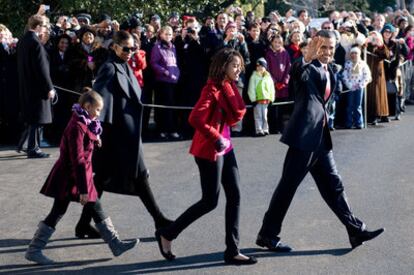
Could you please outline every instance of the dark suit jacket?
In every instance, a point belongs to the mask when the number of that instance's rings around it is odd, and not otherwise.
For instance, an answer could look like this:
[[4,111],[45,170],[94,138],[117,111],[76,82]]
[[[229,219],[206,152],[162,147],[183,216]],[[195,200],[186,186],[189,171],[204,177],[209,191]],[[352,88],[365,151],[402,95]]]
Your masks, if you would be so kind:
[[135,185],[147,179],[147,171],[143,159],[142,145],[141,138],[143,105],[140,99],[141,95],[141,90],[136,78],[128,64],[118,58],[112,52],[107,62],[102,65],[99,71],[93,87],[104,98],[104,106],[100,118],[103,123],[102,148],[95,153],[94,158],[94,170],[100,182],[96,181],[96,184],[104,183],[103,189],[111,192],[136,195]]
[[[327,80],[322,64],[317,60],[315,60],[306,65],[302,60],[301,66],[298,66],[290,73],[294,76],[291,78],[297,80],[297,90],[295,94],[295,99],[294,110],[281,138],[281,142],[298,149],[306,151],[316,151],[324,140],[328,149],[332,149],[332,144],[327,121],[326,105],[329,100],[324,101],[324,96]],[[334,91],[336,84],[336,78],[330,66],[328,66],[330,74],[331,91]],[[325,139],[322,138],[325,134]]]
[[18,52],[18,68],[20,93],[21,109],[25,122],[32,124],[47,124],[52,122],[51,103],[48,97],[48,92],[53,89],[52,81],[50,76],[48,55],[36,34],[31,31],[27,31],[18,44],[17,54]]

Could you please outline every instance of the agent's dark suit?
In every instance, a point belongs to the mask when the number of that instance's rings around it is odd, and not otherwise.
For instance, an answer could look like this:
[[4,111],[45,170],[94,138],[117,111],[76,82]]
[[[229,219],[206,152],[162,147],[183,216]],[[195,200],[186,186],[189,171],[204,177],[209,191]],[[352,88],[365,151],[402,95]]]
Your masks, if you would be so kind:
[[18,60],[18,67],[21,111],[23,116],[24,122],[28,124],[28,129],[23,133],[19,148],[23,145],[24,141],[28,138],[28,147],[27,149],[29,154],[39,150],[38,145],[38,129],[40,124],[48,124],[52,122],[51,102],[47,95],[53,88],[52,80],[50,76],[48,55],[36,34],[32,31],[27,31],[20,41],[17,48]]
[[[282,137],[281,141],[289,146],[285,160],[281,179],[272,197],[268,210],[265,215],[259,235],[265,238],[275,239],[279,235],[284,217],[299,185],[309,171],[312,175],[324,200],[345,226],[350,234],[355,234],[362,231],[365,225],[353,215],[347,202],[341,178],[337,171],[332,151],[332,145],[330,133],[328,128],[326,106],[329,99],[325,101],[324,97],[327,80],[324,67],[317,59],[308,64],[303,63],[292,72],[294,79],[298,80],[297,92],[295,96],[295,103],[294,110]],[[330,78],[331,91],[335,90],[336,80],[332,70],[328,65]]]

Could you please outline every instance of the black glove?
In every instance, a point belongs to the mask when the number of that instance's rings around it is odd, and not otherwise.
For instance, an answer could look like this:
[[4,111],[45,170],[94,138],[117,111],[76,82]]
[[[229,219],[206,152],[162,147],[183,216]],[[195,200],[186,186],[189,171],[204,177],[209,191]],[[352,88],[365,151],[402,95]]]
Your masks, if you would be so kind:
[[219,153],[226,149],[226,145],[225,145],[223,137],[221,137],[215,142],[214,146],[215,144],[215,148],[218,153]]

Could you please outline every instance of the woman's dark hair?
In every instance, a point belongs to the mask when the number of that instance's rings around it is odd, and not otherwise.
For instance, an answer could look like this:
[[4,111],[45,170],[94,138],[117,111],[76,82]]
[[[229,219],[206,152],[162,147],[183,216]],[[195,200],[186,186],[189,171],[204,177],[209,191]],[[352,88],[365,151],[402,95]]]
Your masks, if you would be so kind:
[[241,69],[244,70],[244,61],[242,55],[237,51],[231,48],[224,48],[219,51],[212,57],[212,61],[209,70],[209,78],[217,83],[220,83],[225,79],[226,75],[226,71],[229,64],[233,61],[235,57],[239,57],[241,61]]
[[308,46],[308,42],[307,41],[303,41],[305,42],[301,42],[299,45],[300,50],[301,49]]
[[78,103],[83,107],[86,103],[90,103],[92,105],[99,103],[103,104],[103,99],[100,94],[95,91],[89,87],[84,87],[82,90],[82,94],[79,99]]
[[130,39],[133,39],[132,35],[128,32],[123,30],[116,32],[113,37],[113,41],[114,43],[119,45],[123,42]]
[[57,42],[56,45],[57,46],[59,44],[60,40],[65,39],[67,39],[70,46],[72,43],[71,44],[72,40],[72,39],[69,35],[65,34],[62,34],[58,36],[55,41]]
[[77,35],[80,40],[82,40],[84,35],[85,34],[89,32],[90,33],[94,35],[95,38],[96,36],[96,31],[91,28],[87,26],[82,27],[78,32]]
[[410,30],[414,28],[414,26],[410,24],[403,30],[404,37],[406,34],[407,36],[407,34]]

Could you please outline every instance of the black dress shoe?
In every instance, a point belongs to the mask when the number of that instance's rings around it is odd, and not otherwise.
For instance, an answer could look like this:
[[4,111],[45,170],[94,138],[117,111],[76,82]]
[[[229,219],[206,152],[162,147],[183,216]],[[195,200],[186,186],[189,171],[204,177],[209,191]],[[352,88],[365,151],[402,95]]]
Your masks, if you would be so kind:
[[97,239],[101,238],[101,236],[97,230],[92,226],[89,224],[85,226],[84,225],[80,225],[78,224],[75,229],[75,236],[80,239]]
[[374,231],[369,231],[365,230],[357,234],[351,236],[350,234],[349,238],[351,246],[353,249],[361,245],[366,241],[373,239],[385,231],[385,229],[383,228],[381,228]]
[[265,247],[271,251],[276,252],[288,252],[292,251],[292,248],[291,247],[280,242],[280,240],[276,239],[272,239],[263,237],[259,235],[258,236],[256,242],[257,245],[263,247]]
[[389,123],[390,121],[391,120],[387,117],[381,117],[380,122]]
[[51,155],[40,151],[36,151],[34,152],[28,152],[27,155],[28,158],[49,158],[50,156]]
[[237,265],[252,265],[257,263],[258,262],[256,258],[253,256],[247,257],[249,258],[245,260],[237,259],[233,257],[229,257],[225,256],[224,259],[224,260],[226,264]]
[[158,245],[160,252],[165,259],[169,261],[171,261],[175,259],[176,257],[171,251],[165,252],[164,253],[163,247],[161,241],[161,235],[158,229],[155,233],[155,235]]

